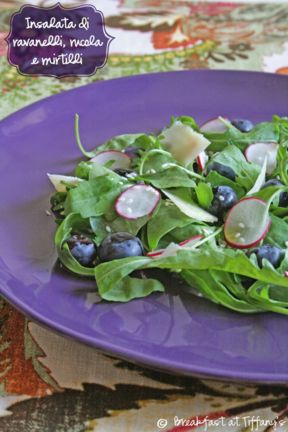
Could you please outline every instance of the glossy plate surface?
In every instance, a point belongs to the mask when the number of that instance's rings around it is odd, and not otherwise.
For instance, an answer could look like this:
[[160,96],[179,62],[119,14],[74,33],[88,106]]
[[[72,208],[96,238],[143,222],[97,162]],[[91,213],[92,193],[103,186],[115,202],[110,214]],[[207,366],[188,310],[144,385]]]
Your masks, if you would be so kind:
[[77,278],[58,269],[53,242],[55,227],[52,217],[46,215],[45,210],[49,208],[49,195],[53,192],[45,173],[69,174],[81,156],[77,148],[73,134],[74,112],[80,113],[82,138],[89,150],[116,134],[158,130],[168,123],[171,115],[192,115],[200,122],[219,115],[230,117],[249,118],[254,121],[269,120],[273,114],[288,115],[288,78],[269,74],[222,71],[189,71],[145,75],[92,84],[43,100],[15,113],[0,123],[0,291],[8,300],[34,320],[95,347],[126,359],[177,373],[266,382],[288,382],[288,317],[269,314],[249,316],[231,312],[202,299],[182,294],[180,288],[175,285],[168,289],[168,294],[157,294],[143,300],[136,300],[126,304],[89,304],[89,293],[94,292],[94,282]]

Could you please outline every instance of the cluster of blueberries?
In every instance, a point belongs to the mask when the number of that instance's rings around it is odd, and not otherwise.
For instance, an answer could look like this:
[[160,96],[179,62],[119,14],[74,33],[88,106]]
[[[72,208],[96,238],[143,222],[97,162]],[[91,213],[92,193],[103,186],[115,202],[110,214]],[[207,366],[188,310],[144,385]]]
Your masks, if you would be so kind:
[[81,265],[88,267],[94,267],[97,261],[101,263],[122,258],[136,256],[140,256],[144,254],[144,248],[139,238],[126,232],[110,233],[102,242],[98,248],[97,248],[95,244],[88,236],[74,234],[67,242],[72,255]]

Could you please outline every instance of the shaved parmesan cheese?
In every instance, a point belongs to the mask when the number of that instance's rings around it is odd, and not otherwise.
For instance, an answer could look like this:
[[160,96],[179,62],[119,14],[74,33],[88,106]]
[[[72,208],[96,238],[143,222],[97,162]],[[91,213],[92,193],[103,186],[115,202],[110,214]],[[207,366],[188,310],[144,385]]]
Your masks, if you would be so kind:
[[190,203],[179,197],[175,195],[171,192],[168,190],[164,190],[163,188],[162,192],[179,208],[181,212],[190,217],[196,220],[208,222],[215,222],[218,220],[217,217],[209,213],[205,210],[200,207],[196,204],[192,203]]
[[201,133],[196,132],[188,126],[178,121],[177,120],[174,124],[162,132],[163,137],[162,141],[175,159],[181,163],[186,166],[190,163],[202,152],[210,145],[210,141],[204,137]]
[[76,186],[84,179],[81,179],[77,177],[69,176],[54,174],[47,174],[48,177],[51,182],[55,188],[57,192],[66,192],[66,187],[64,183],[68,184],[72,186]]
[[251,195],[260,191],[261,188],[265,182],[266,173],[267,165],[267,157],[266,155],[259,175],[260,176],[258,176],[254,185],[247,193],[247,195]]

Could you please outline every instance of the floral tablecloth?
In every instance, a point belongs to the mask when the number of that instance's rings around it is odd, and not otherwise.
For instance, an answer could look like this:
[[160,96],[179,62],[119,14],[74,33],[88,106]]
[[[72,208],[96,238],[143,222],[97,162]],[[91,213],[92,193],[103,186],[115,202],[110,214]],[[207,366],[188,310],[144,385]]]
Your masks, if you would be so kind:
[[[211,381],[170,375],[143,368],[101,354],[92,349],[53,333],[28,320],[5,301],[0,299],[0,432],[7,432],[67,432],[150,432],[162,430],[177,432],[194,430],[203,431],[259,432],[288,431],[288,389],[284,386],[256,386]],[[108,64],[91,77],[56,79],[48,77],[22,77],[6,61],[6,45],[4,38],[8,31],[11,13],[21,6],[22,2],[0,0],[0,118],[5,116],[43,97],[94,81],[140,73],[199,68],[258,70],[288,75],[288,3],[214,2],[179,0],[101,0],[88,2],[104,12],[108,32],[116,38],[111,44]],[[55,2],[45,1],[29,3],[49,6]],[[85,2],[64,1],[66,6]]]

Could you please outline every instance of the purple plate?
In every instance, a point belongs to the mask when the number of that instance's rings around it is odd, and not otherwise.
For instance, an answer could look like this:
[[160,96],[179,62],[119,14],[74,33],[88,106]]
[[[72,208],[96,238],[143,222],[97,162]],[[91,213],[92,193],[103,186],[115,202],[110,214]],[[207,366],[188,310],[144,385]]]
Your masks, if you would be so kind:
[[82,140],[91,149],[116,134],[158,130],[168,123],[171,115],[191,115],[201,122],[214,116],[247,117],[254,121],[269,120],[273,114],[288,115],[288,77],[260,73],[221,71],[190,71],[142,75],[92,84],[45,99],[13,114],[1,122],[0,131],[0,290],[4,297],[22,311],[36,321],[106,352],[136,362],[176,373],[251,381],[288,383],[288,317],[270,314],[244,315],[224,309],[205,300],[184,294],[176,283],[164,294],[157,294],[125,304],[114,303],[88,304],[89,294],[95,290],[94,281],[78,278],[58,268],[53,241],[55,226],[53,218],[46,215],[45,210],[49,208],[49,195],[53,192],[45,173],[58,173],[69,174],[81,156],[74,139],[73,126],[75,112],[80,113]]

